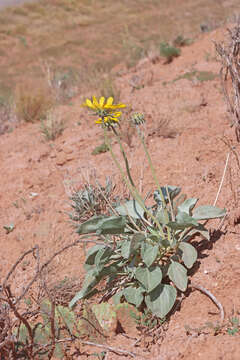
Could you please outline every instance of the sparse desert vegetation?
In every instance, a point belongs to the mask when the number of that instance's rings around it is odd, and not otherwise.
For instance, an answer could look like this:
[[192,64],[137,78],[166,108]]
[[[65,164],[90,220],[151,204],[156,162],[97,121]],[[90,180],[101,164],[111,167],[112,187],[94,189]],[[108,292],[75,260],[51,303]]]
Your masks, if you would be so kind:
[[[155,358],[159,360],[206,360],[239,360],[240,303],[239,276],[239,226],[240,220],[239,187],[240,164],[239,157],[239,23],[228,23],[228,32],[221,21],[231,19],[239,5],[210,2],[164,2],[138,0],[117,2],[94,0],[41,0],[0,11],[0,152],[1,162],[0,243],[2,247],[0,267],[0,357],[4,359],[86,359]],[[217,18],[208,18],[213,9]]]

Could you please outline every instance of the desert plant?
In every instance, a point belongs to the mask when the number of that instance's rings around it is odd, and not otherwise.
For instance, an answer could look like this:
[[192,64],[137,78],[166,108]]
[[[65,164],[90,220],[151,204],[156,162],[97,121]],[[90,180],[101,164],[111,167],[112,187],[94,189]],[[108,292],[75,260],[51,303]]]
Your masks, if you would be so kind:
[[100,185],[96,180],[96,185],[85,184],[83,188],[79,189],[80,190],[73,191],[70,197],[71,202],[70,204],[74,212],[69,213],[70,219],[77,223],[78,225],[92,217],[106,212],[108,198],[109,199],[113,197],[113,193],[115,186],[110,178],[107,178],[105,186]]
[[60,112],[55,109],[51,109],[46,113],[46,117],[45,120],[41,119],[41,132],[44,137],[47,141],[52,141],[54,140],[61,135],[64,130],[65,127],[64,122],[60,113]]
[[[220,72],[220,76],[222,81],[222,85],[225,98],[231,118],[231,126],[235,126],[235,130],[237,141],[240,142],[240,76],[239,78],[240,70],[240,41],[239,43],[240,35],[240,25],[238,21],[238,24],[231,30],[228,29],[230,39],[227,44],[215,43],[216,50],[219,55],[221,59],[222,65]],[[230,76],[230,82],[228,81]]]
[[[103,96],[98,101],[94,96],[92,100],[87,99],[84,105],[94,111],[99,117],[95,122],[101,125],[113,160],[130,192],[132,199],[123,202],[117,206],[111,205],[112,212],[108,215],[103,213],[94,216],[79,225],[77,231],[80,236],[95,236],[100,242],[88,250],[85,262],[85,268],[87,272],[82,288],[70,302],[70,307],[74,306],[79,299],[88,298],[101,291],[108,297],[113,296],[115,304],[124,300],[142,309],[146,308],[159,318],[164,318],[174,306],[177,296],[177,291],[185,292],[188,285],[187,269],[191,269],[197,258],[197,252],[190,242],[191,238],[196,234],[200,233],[204,238],[209,239],[209,232],[200,221],[224,216],[225,211],[210,205],[195,208],[198,198],[189,198],[177,204],[177,197],[181,191],[180,187],[167,185],[160,187],[152,161],[145,143],[144,134],[141,128],[144,118],[143,114],[138,113],[131,115],[131,120],[136,127],[137,133],[144,149],[157,189],[153,193],[153,206],[148,206],[136,187],[130,171],[127,155],[123,147],[117,128],[121,115],[119,109],[124,108],[124,104],[113,104],[113,98],[108,98],[106,102]],[[112,148],[108,133],[112,131],[119,145],[125,164],[124,170]],[[102,290],[98,290],[97,286],[102,279],[107,279],[105,285]]]
[[178,48],[173,46],[166,42],[162,42],[160,45],[160,55],[165,58],[165,62],[168,63],[172,62],[174,58],[179,56],[181,54],[181,50]]
[[27,122],[34,122],[39,120],[45,117],[47,112],[53,105],[54,101],[50,92],[48,88],[44,85],[39,83],[36,87],[36,84],[26,83],[28,84],[22,84],[17,86],[15,93],[16,114],[18,118]]

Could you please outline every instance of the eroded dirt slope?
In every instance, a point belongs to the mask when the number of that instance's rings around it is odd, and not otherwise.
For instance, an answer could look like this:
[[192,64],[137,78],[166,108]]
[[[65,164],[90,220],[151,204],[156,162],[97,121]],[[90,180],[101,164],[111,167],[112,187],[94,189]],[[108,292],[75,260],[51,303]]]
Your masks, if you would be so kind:
[[[229,150],[222,140],[225,135],[238,153],[240,148],[235,139],[234,130],[230,129],[220,82],[218,77],[210,76],[210,80],[199,80],[195,75],[189,79],[184,74],[195,72],[206,72],[218,75],[220,64],[216,58],[212,40],[219,40],[223,38],[224,30],[217,30],[207,35],[203,35],[191,46],[183,48],[181,56],[168,65],[158,62],[154,64],[147,60],[140,63],[137,67],[116,80],[116,85],[121,91],[121,101],[131,105],[133,110],[145,113],[147,119],[146,130],[148,134],[147,143],[161,183],[181,186],[184,192],[190,197],[198,197],[201,204],[212,204],[216,196]],[[22,124],[13,132],[0,136],[0,168],[1,178],[0,201],[0,241],[1,253],[0,276],[1,282],[12,265],[23,252],[38,243],[42,259],[46,259],[53,253],[77,238],[66,214],[69,209],[67,202],[72,186],[82,186],[94,169],[101,181],[108,175],[113,175],[118,182],[117,172],[108,152],[95,156],[91,155],[92,150],[102,142],[100,129],[95,125],[93,120],[81,106],[83,98],[76,97],[71,106],[62,106],[61,110],[68,124],[62,136],[52,143],[46,143],[41,136],[38,124]],[[239,264],[239,225],[233,225],[234,215],[237,220],[238,192],[238,167],[232,154],[217,205],[221,207],[226,207],[229,214],[219,232],[213,236],[211,243],[207,245],[201,238],[196,238],[194,243],[199,253],[197,266],[192,273],[192,280],[210,290],[224,306],[227,318],[240,311]],[[239,335],[220,334],[215,337],[211,328],[200,329],[207,322],[215,323],[219,318],[218,309],[206,296],[197,291],[188,293],[171,318],[168,331],[145,355],[150,359],[155,358],[161,360],[182,359],[239,360]],[[57,258],[49,270],[49,280],[59,280],[67,277],[78,277],[81,281],[84,276],[82,265],[84,257],[83,249],[80,247],[70,250]],[[130,164],[134,175],[137,180],[144,170],[142,185],[144,194],[154,187],[150,172],[144,161],[144,154],[133,134],[131,140],[130,157]],[[19,267],[12,280],[12,287],[18,293],[33,274],[35,264],[30,261]],[[119,335],[112,340],[111,345],[137,351],[133,346],[134,341],[128,340]],[[14,223],[14,230],[6,234],[4,227]],[[219,221],[211,221],[208,226],[216,229],[219,225]],[[164,118],[170,121],[165,128],[159,125]],[[141,85],[136,89],[131,85],[138,80]],[[196,330],[189,333],[185,330],[186,325]],[[120,357],[108,353],[108,359],[115,359]],[[169,129],[175,133],[174,137],[169,137]],[[234,202],[233,191],[237,194]],[[113,148],[118,152],[116,143]]]

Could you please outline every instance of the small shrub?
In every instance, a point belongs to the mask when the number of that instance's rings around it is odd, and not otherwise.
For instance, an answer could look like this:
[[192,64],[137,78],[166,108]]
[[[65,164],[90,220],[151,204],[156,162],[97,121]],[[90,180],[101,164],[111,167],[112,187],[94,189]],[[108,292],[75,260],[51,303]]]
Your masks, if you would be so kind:
[[52,95],[50,91],[46,86],[40,84],[40,82],[36,87],[36,84],[26,83],[27,84],[18,85],[16,89],[15,94],[16,114],[18,118],[27,122],[35,122],[45,117],[47,112],[52,106],[54,102]]
[[45,120],[41,120],[41,132],[44,137],[47,141],[52,141],[54,140],[61,135],[65,128],[63,118],[62,120],[61,114],[54,109],[52,109],[47,112],[46,118]]
[[180,56],[181,52],[181,50],[179,48],[172,46],[168,43],[166,42],[162,42],[160,45],[160,55],[166,59],[166,63],[168,63],[172,62],[174,58]]
[[109,149],[108,145],[104,142],[100,145],[95,147],[96,148],[92,151],[92,155],[96,155],[110,151],[109,150]]
[[174,39],[173,44],[173,46],[176,47],[181,47],[189,45],[192,43],[192,40],[187,38],[185,38],[181,35],[179,35]]

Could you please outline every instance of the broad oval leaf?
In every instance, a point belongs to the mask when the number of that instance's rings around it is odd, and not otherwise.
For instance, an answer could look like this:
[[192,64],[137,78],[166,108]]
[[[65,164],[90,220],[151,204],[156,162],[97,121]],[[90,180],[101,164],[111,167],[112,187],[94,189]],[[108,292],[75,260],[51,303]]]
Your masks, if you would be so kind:
[[148,308],[149,309],[150,309],[152,313],[161,318],[164,318],[169,312],[172,308],[176,300],[177,292],[175,288],[173,286],[165,284],[161,284],[157,287],[150,293],[145,297],[145,301]]
[[185,242],[181,242],[181,243],[179,246],[179,248],[182,252],[181,256],[184,263],[186,267],[190,269],[193,265],[195,262],[197,258],[197,252],[195,248],[190,244]]
[[140,288],[135,288],[131,286],[129,286],[123,290],[123,295],[124,295],[127,302],[132,304],[138,307],[140,306],[143,300],[143,294],[144,290]]
[[122,255],[124,259],[128,259],[130,257],[131,251],[131,241],[125,240],[123,242],[122,240],[121,249],[121,255]]
[[206,206],[200,206],[195,209],[194,210],[192,215],[194,219],[199,220],[205,220],[210,219],[223,217],[226,213],[226,209],[221,209],[217,207],[209,205],[204,205]]
[[179,290],[184,291],[186,290],[188,281],[187,272],[186,268],[182,265],[175,261],[171,260],[171,263],[168,269],[168,275],[169,277],[173,282]]
[[178,206],[178,211],[180,212],[184,212],[188,214],[189,215],[191,215],[191,212],[195,206],[198,200],[197,198],[191,198],[187,199],[182,203]]
[[99,228],[102,223],[102,222],[105,217],[103,216],[93,216],[93,217],[86,221],[81,224],[80,225],[77,230],[78,235],[79,234],[82,234],[95,233]]
[[141,248],[141,256],[143,261],[147,267],[150,267],[152,265],[156,258],[158,253],[159,248],[158,245],[152,246],[152,245],[145,242],[143,242]]
[[119,214],[120,215],[125,216],[129,216],[135,219],[140,219],[144,217],[144,210],[139,203],[135,200],[129,200],[123,204],[115,208],[115,209]]
[[105,218],[100,225],[98,230],[96,231],[100,234],[118,234],[123,233],[125,232],[126,218],[122,216],[110,216],[112,217]]
[[137,280],[141,283],[148,293],[149,292],[150,292],[160,284],[162,280],[162,273],[161,269],[157,266],[152,266],[154,267],[148,268],[138,267],[135,272],[135,276]]
[[125,217],[119,216],[113,216],[109,217],[101,216],[93,216],[92,218],[88,220],[81,224],[80,225],[77,230],[77,234],[82,234],[97,233],[102,234],[116,234],[123,233],[125,229],[126,221]]

